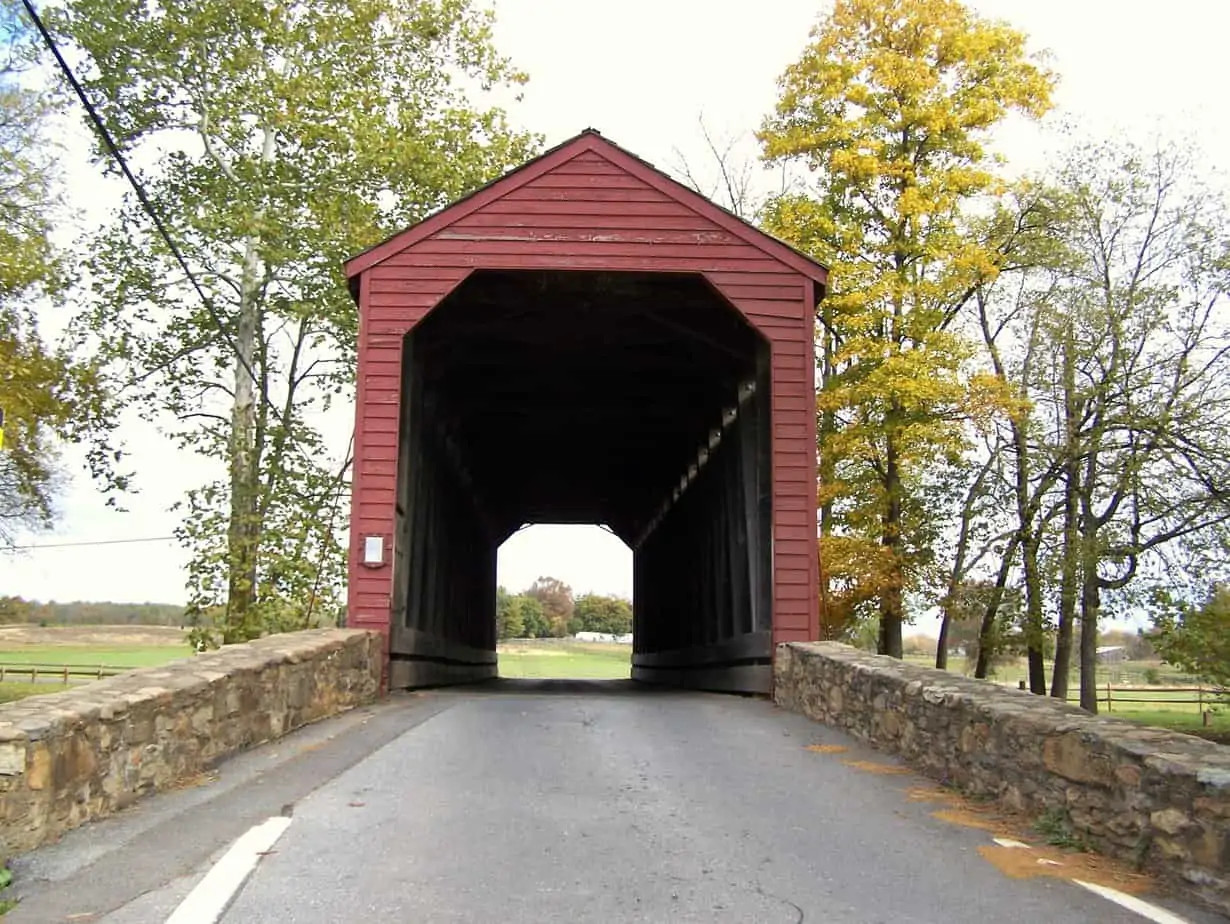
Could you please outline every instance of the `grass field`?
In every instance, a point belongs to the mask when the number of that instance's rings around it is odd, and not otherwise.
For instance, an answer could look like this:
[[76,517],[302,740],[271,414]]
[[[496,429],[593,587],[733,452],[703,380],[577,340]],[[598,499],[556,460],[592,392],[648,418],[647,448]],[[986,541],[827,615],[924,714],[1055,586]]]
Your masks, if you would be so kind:
[[538,641],[501,643],[498,650],[500,676],[510,678],[555,679],[627,679],[630,675],[631,646],[613,644],[546,641]]
[[[181,629],[164,627],[91,626],[72,627],[0,626],[0,662],[11,665],[34,664],[127,668],[154,666],[190,656],[193,650],[185,642],[185,634]],[[56,692],[65,686],[51,682],[34,684],[21,682],[18,674],[18,682],[0,682],[0,702],[7,702],[34,694]]]
[[64,688],[63,687],[50,684],[38,684],[5,682],[0,684],[0,703],[6,703],[25,698],[25,697],[38,694],[52,693]]
[[190,656],[193,650],[187,645],[146,647],[104,646],[68,646],[0,648],[0,662],[8,664],[47,664],[94,667],[99,665],[128,668],[154,666],[173,660]]

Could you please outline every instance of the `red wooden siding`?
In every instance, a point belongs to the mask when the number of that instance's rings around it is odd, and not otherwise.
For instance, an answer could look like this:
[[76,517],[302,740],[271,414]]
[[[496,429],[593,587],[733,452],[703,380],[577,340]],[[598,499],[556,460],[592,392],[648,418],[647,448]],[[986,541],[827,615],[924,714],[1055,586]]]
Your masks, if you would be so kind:
[[[599,137],[586,134],[350,263],[347,271],[360,274],[360,349],[356,435],[356,468],[352,524],[352,563],[358,560],[364,534],[393,535],[398,411],[402,337],[473,269],[589,269],[702,273],[762,334],[771,345],[773,453],[774,641],[813,639],[818,631],[816,571],[814,396],[812,329],[816,281],[823,280],[823,270],[737,221]],[[351,624],[388,626],[392,568],[372,571],[351,564]]]

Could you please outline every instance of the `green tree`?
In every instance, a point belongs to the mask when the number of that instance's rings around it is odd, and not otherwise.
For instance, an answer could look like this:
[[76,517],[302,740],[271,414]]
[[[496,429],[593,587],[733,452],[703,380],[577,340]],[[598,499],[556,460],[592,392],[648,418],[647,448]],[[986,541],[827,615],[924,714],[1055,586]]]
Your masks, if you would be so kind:
[[588,594],[576,598],[572,617],[568,624],[569,632],[573,634],[584,631],[621,635],[631,632],[633,615],[631,603],[618,597]]
[[971,346],[950,328],[979,286],[996,275],[1004,260],[996,244],[970,231],[965,218],[972,203],[1003,192],[993,159],[984,147],[988,133],[1013,112],[1037,117],[1049,108],[1053,77],[1027,55],[1024,35],[1000,23],[983,20],[954,0],[839,0],[812,32],[812,42],[781,79],[778,104],[759,132],[765,158],[774,163],[800,162],[816,177],[810,194],[781,196],[766,209],[767,228],[831,264],[833,293],[821,303],[820,472],[822,604],[846,578],[825,563],[832,543],[860,546],[856,555],[844,547],[840,559],[863,561],[858,585],[878,603],[881,652],[901,657],[905,594],[931,554],[925,528],[935,519],[918,491],[923,471],[956,458],[964,447],[962,420],[998,402],[993,379],[963,372]]
[[[1000,586],[997,581],[975,580],[961,583],[952,591],[949,608],[951,618],[948,641],[964,650],[970,672],[982,677],[993,676],[996,668],[1006,660],[1019,654],[1025,642],[1021,633],[1022,611],[1022,596],[1020,588]],[[985,614],[993,608],[994,617],[990,629],[984,624]]]
[[552,637],[552,628],[551,623],[539,599],[522,594],[514,598],[515,603],[524,627],[524,635],[528,638],[541,638]]
[[509,594],[505,588],[501,586],[497,589],[496,608],[497,630],[497,638],[502,639],[525,637],[525,624],[522,612],[522,598]]
[[[537,150],[538,139],[509,128],[501,109],[485,104],[484,92],[526,79],[492,48],[492,17],[465,0],[321,0],[272,4],[257,0],[65,0],[49,19],[62,40],[85,58],[84,82],[122,148],[143,165],[149,196],[222,322],[220,329],[133,198],[93,242],[88,261],[94,297],[79,326],[125,383],[127,397],[149,415],[161,415],[173,440],[219,463],[219,477],[186,497],[180,538],[190,551],[190,612],[200,640],[231,642],[332,617],[344,580],[341,507],[348,492],[349,458],[332,457],[320,433],[321,416],[353,383],[357,317],[340,270],[343,259],[470,191]],[[209,615],[225,606],[220,626]]]
[[32,605],[19,596],[0,596],[0,624],[23,624],[31,621]]
[[[1060,281],[1038,307],[1053,363],[1039,366],[1033,392],[1041,420],[1054,421],[1047,440],[1062,469],[1060,559],[1060,607],[1052,695],[1064,698],[1074,653],[1079,657],[1082,707],[1096,712],[1096,648],[1104,597],[1122,598],[1142,571],[1161,569],[1179,583],[1224,564],[1223,538],[1230,518],[1230,334],[1218,312],[1230,287],[1229,220],[1223,199],[1204,187],[1189,151],[1167,144],[1148,151],[1128,143],[1077,144],[1054,171],[1058,198],[1067,204],[1053,232],[1067,250]],[[1081,633],[1073,638],[1077,615]]]
[[1155,602],[1154,633],[1149,637],[1153,647],[1166,663],[1225,688],[1230,688],[1230,585],[1220,584],[1215,587],[1202,604],[1195,606],[1171,599],[1167,594],[1160,595]]
[[19,23],[12,4],[0,1],[0,317],[0,409],[4,416],[4,438],[0,456],[0,550],[11,545],[19,531],[48,527],[54,520],[54,495],[65,479],[59,458],[59,445],[66,440],[87,446],[89,465],[102,479],[112,505],[127,482],[115,467],[121,459],[107,442],[115,420],[97,366],[74,355],[69,349],[48,344],[37,325],[38,310],[64,298],[69,281],[65,257],[50,240],[54,215],[60,206],[54,152],[43,132],[48,114],[47,100],[18,82],[17,63],[21,61]]

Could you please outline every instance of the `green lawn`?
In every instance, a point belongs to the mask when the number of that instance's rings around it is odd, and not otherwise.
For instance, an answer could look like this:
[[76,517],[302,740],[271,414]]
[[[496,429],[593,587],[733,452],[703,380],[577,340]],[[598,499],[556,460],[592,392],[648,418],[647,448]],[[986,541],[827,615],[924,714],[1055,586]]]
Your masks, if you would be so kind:
[[174,645],[138,647],[126,646],[25,646],[0,649],[0,663],[15,664],[42,664],[83,666],[105,666],[129,668],[153,666],[192,655],[191,646],[185,645]]
[[625,645],[590,643],[544,642],[531,642],[501,643],[499,650],[499,673],[501,677],[543,679],[627,679],[630,675],[631,646]]
[[[31,664],[82,667],[105,666],[115,668],[132,668],[154,666],[193,655],[190,645],[173,645],[151,646],[96,645],[92,646],[14,646],[0,649],[0,663],[13,666]],[[32,695],[53,693],[81,683],[88,682],[89,678],[78,676],[73,677],[68,685],[52,682],[34,684],[22,681],[23,675],[14,671],[4,682],[0,682],[0,703],[9,702]],[[55,673],[49,668],[48,675]]]
[[0,703],[12,702],[32,695],[52,693],[65,689],[62,685],[48,684],[35,684],[15,682],[0,683]]
[[1150,709],[1145,705],[1129,709],[1126,705],[1122,709],[1115,706],[1110,715],[1146,725],[1165,728],[1177,731],[1209,738],[1224,744],[1230,744],[1230,715],[1224,709],[1211,713],[1209,726],[1204,725],[1202,715],[1196,711],[1196,706],[1190,706],[1183,710],[1177,708],[1161,709]]
[[[1230,745],[1230,703],[1214,703],[1207,694],[1202,707],[1195,692],[1178,692],[1149,688],[1151,679],[1157,681],[1157,686],[1198,687],[1200,682],[1178,672],[1174,668],[1155,662],[1124,662],[1099,666],[1098,696],[1100,713],[1147,725],[1193,734]],[[997,667],[992,681],[1011,686],[1028,676],[1024,658]],[[1079,693],[1079,673],[1075,668],[1070,677],[1070,702],[1076,703]],[[961,656],[950,659],[950,671],[965,674],[968,666]],[[908,662],[930,667],[935,663],[931,657],[913,655],[905,657]],[[1204,724],[1202,711],[1213,709],[1208,726]],[[1110,703],[1107,703],[1107,681],[1111,684]],[[1119,691],[1116,687],[1132,687],[1132,692]],[[1051,674],[1051,665],[1046,663],[1048,682]],[[1141,702],[1124,702],[1124,698]]]

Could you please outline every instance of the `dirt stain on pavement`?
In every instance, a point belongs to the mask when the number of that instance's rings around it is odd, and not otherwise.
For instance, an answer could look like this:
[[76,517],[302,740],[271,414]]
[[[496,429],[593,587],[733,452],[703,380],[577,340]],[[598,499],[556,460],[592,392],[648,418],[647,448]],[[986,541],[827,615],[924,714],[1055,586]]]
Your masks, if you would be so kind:
[[936,819],[960,826],[1001,834],[1009,833],[1001,820],[982,814],[970,812],[960,808],[935,811],[930,814]]
[[960,805],[963,801],[960,795],[953,791],[936,787],[918,786],[906,790],[907,799],[914,802],[936,802],[948,805]]
[[[1094,853],[1070,851],[1038,843],[1036,833],[1027,828],[1029,821],[1026,817],[1004,813],[993,803],[972,799],[953,789],[923,785],[905,789],[906,798],[912,802],[931,802],[941,806],[931,816],[946,823],[987,832],[997,839],[997,843],[979,846],[978,853],[1002,874],[1011,879],[1028,879],[1041,877],[1088,882],[1136,895],[1158,891],[1156,881],[1150,876],[1137,872],[1124,862]],[[866,773],[888,775],[913,773],[909,767],[863,760],[844,760],[843,764]],[[811,745],[806,749],[820,753],[840,753],[847,749],[840,745]]]
[[218,781],[219,775],[216,770],[208,770],[181,776],[168,784],[163,788],[168,791],[184,790],[208,785]]
[[881,775],[895,775],[911,773],[910,769],[902,766],[871,761],[855,760],[846,760],[842,764],[867,773]]
[[1154,891],[1154,882],[1150,877],[1133,871],[1108,858],[1090,853],[1071,853],[1048,847],[1033,845],[1028,847],[985,845],[978,847],[979,854],[1006,876],[1013,879],[1028,879],[1042,876],[1066,880],[1080,880],[1116,889],[1129,894],[1139,894]]
[[1037,842],[1037,833],[1023,831],[1028,819],[1003,813],[992,804],[972,800],[955,791],[933,787],[915,787],[906,792],[911,801],[941,803],[946,807],[931,813],[932,817],[947,823],[988,832],[1004,843],[978,846],[978,853],[1005,876],[1015,879],[1046,877],[1068,880],[1079,880],[1113,888],[1129,894],[1139,894],[1157,891],[1153,878],[1135,871],[1124,862],[1094,853],[1063,850]]
[[997,812],[989,806],[973,802],[952,791],[938,788],[924,787],[913,787],[906,792],[908,800],[916,802],[933,802],[946,806],[931,813],[932,817],[947,823],[969,828],[991,832],[997,836],[1012,837],[1016,836],[1012,826]]

